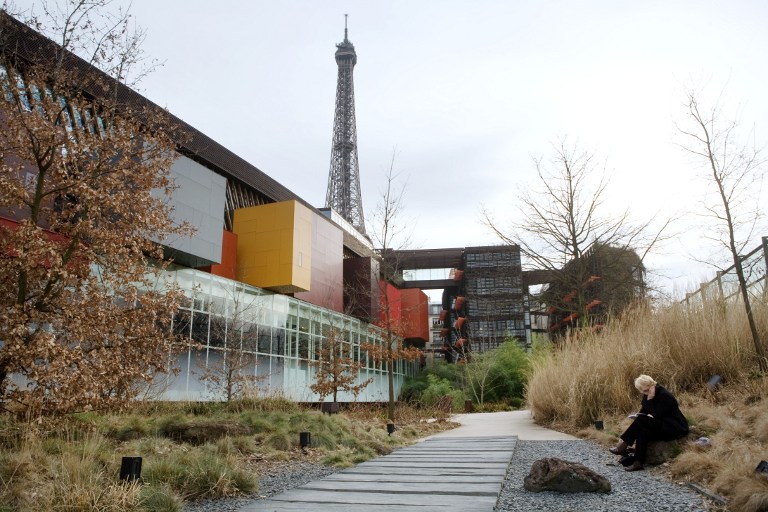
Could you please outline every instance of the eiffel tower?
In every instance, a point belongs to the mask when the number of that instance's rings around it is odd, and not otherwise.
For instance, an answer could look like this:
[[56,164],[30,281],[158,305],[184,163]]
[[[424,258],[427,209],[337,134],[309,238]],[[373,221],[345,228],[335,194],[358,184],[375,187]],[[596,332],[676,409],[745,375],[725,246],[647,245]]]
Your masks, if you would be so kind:
[[347,23],[345,14],[344,41],[336,45],[335,59],[338,66],[338,73],[331,158],[326,199],[326,207],[331,208],[339,214],[362,234],[366,235],[361,195],[358,159],[354,98],[353,70],[357,60],[356,52],[353,45],[348,39]]

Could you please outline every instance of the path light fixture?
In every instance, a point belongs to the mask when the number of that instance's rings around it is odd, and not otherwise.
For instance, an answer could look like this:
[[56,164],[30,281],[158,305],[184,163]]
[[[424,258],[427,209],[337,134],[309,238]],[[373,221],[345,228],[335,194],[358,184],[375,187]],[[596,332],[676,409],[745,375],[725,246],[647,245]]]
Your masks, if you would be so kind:
[[714,375],[709,378],[709,379],[707,383],[707,388],[713,393],[718,390],[721,384],[722,379],[720,375]]
[[142,458],[137,456],[128,456],[126,457],[122,457],[119,479],[126,482],[132,482],[140,479],[141,475]]
[[768,473],[768,461],[762,459],[755,469],[755,472],[760,473]]
[[388,422],[387,425],[387,429],[388,435],[392,436],[391,435],[395,430],[395,424],[392,422]]
[[305,431],[299,433],[299,443],[301,448],[303,449],[310,446],[311,442],[311,436],[310,432]]
[[603,420],[596,420],[595,422],[595,426],[596,430],[603,430],[604,428],[604,424]]

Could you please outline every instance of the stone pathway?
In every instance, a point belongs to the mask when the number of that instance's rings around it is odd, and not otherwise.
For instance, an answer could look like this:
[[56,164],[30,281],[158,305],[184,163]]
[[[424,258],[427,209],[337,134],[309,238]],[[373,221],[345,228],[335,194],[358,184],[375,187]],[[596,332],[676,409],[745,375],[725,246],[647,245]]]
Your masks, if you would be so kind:
[[272,511],[276,512],[289,511],[390,512],[398,510],[415,510],[419,512],[470,511],[493,511],[517,441],[517,436],[478,437],[435,437],[395,451],[390,454],[360,464],[355,467],[306,484],[266,500],[255,502],[239,510],[241,512]]

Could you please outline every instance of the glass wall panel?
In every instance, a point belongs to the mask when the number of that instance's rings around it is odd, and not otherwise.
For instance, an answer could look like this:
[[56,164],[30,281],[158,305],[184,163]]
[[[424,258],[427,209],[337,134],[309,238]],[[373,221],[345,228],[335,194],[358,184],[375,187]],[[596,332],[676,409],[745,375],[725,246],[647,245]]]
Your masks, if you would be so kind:
[[[279,392],[294,400],[313,401],[317,398],[308,387],[313,383],[314,370],[309,362],[317,359],[321,345],[332,332],[336,332],[342,342],[339,352],[361,362],[368,369],[361,372],[359,382],[375,376],[373,382],[359,397],[363,400],[379,400],[387,395],[386,362],[375,360],[360,346],[367,343],[381,346],[384,332],[350,317],[284,296],[191,269],[178,269],[169,273],[190,299],[174,316],[173,331],[204,345],[207,350],[194,352],[182,368],[183,375],[175,379],[171,387],[175,398],[184,396],[188,399],[202,399],[198,390],[206,388],[195,381],[197,377],[192,373],[196,363],[204,366],[216,361],[209,356],[216,355],[222,360],[245,357],[252,361],[244,371],[259,376],[258,390],[266,394]],[[394,363],[396,392],[400,389],[404,375],[414,375],[418,367],[417,363],[401,362]],[[339,397],[342,401],[355,399],[352,395]],[[179,390],[186,389],[186,395]],[[182,380],[187,383],[180,387]]]
[[191,337],[194,341],[203,345],[208,345],[209,323],[209,315],[206,313],[196,311],[192,313],[192,326]]

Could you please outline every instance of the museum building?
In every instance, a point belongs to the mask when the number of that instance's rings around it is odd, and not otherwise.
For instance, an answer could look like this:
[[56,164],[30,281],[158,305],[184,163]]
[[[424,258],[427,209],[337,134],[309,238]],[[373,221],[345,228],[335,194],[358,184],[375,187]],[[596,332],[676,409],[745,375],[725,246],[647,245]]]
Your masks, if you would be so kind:
[[[373,379],[358,397],[340,395],[340,401],[385,401],[387,397],[387,362],[373,360],[361,346],[382,343],[384,332],[375,325],[380,316],[380,290],[386,291],[393,314],[401,320],[402,336],[413,345],[423,345],[428,338],[427,297],[420,289],[402,289],[381,282],[376,251],[368,239],[331,209],[317,209],[265,173],[173,115],[172,122],[182,135],[171,171],[177,187],[171,198],[175,222],[187,222],[196,227],[195,236],[161,241],[167,259],[173,261],[166,276],[179,284],[189,299],[174,318],[174,332],[185,335],[199,347],[178,356],[179,375],[169,375],[156,388],[157,397],[173,400],[208,400],[221,399],[198,378],[207,366],[220,363],[226,350],[237,350],[252,353],[254,364],[246,370],[257,377],[258,391],[303,402],[316,401],[318,397],[309,388],[315,377],[311,361],[316,359],[321,344],[331,331],[342,332],[346,350],[363,365],[359,380]],[[18,62],[34,62],[38,54],[52,51],[56,44],[3,12],[4,50],[14,52]],[[26,83],[22,66],[13,70],[0,69],[0,79],[8,102],[12,86],[34,107],[35,84]],[[161,108],[123,84],[114,84],[120,104],[142,108]],[[419,362],[397,361],[394,370],[396,393],[406,376],[417,373]],[[67,64],[107,79],[106,75],[70,53]],[[68,104],[70,129],[78,129],[78,121],[87,115]],[[12,212],[0,209],[0,222],[7,226],[19,220]]]

